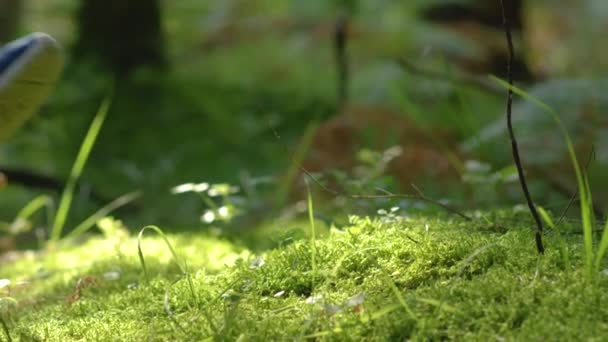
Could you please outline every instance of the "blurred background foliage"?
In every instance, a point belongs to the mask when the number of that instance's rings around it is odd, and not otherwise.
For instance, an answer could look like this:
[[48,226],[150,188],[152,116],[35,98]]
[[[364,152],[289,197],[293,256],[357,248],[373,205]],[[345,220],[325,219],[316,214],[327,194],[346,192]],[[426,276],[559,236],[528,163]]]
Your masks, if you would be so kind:
[[[346,192],[377,192],[378,187],[395,192],[412,192],[411,181],[428,195],[465,210],[521,203],[503,120],[505,92],[487,80],[486,74],[505,75],[506,51],[498,1],[278,0],[155,1],[151,0],[0,0],[0,39],[6,41],[32,31],[47,31],[65,46],[69,64],[49,103],[14,139],[0,146],[0,166],[27,169],[62,180],[66,178],[87,128],[101,100],[115,84],[113,105],[85,171],[71,221],[76,224],[94,209],[129,191],[144,190],[140,200],[118,212],[128,225],[159,224],[174,228],[208,226],[211,208],[240,214],[232,221],[211,224],[240,231],[257,225],[260,221],[294,215],[303,210],[300,200],[306,196],[301,182],[285,176],[294,168],[291,156],[306,140],[303,136],[312,121],[320,125],[304,155],[313,160],[311,169],[325,182]],[[605,151],[607,122],[604,74],[608,67],[604,54],[608,4],[604,0],[560,1],[507,1],[516,35],[517,60],[515,66],[517,84],[555,107],[574,136],[583,160],[595,144],[596,162],[592,164],[593,186],[601,200],[607,200],[604,177],[608,156]],[[528,103],[519,102],[514,112],[522,142],[535,196],[544,205],[559,211],[575,188],[562,141],[549,117]],[[403,213],[433,209],[410,201],[358,201],[325,195],[325,203],[316,211],[332,224],[341,213],[369,213],[399,205]],[[342,106],[337,101],[338,79],[334,47],[336,18],[346,18],[349,74],[347,103]],[[45,190],[11,183],[0,192],[0,219],[9,221],[29,200]],[[176,185],[198,183],[229,184],[239,189],[214,196],[205,191],[172,191]],[[348,111],[355,122],[344,123]]]

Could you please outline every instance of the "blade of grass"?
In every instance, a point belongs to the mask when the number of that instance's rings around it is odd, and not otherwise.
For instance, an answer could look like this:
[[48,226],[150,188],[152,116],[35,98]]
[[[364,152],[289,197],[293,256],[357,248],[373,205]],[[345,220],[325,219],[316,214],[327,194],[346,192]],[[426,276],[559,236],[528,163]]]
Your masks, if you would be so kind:
[[583,233],[585,253],[585,261],[588,275],[590,279],[594,278],[593,267],[594,252],[593,249],[593,228],[595,224],[595,217],[593,214],[592,200],[590,187],[587,175],[582,173],[582,178],[584,193],[581,189],[580,203],[582,224],[583,224]]
[[313,279],[315,279],[317,270],[316,259],[316,234],[314,214],[312,197],[309,185],[306,179],[307,195],[307,199],[309,219],[311,228],[311,260],[313,276]]
[[391,290],[397,299],[399,303],[408,314],[414,321],[418,322],[418,319],[410,307],[407,303],[402,295],[399,290],[391,279],[385,274],[384,273],[385,281],[389,286]]
[[112,212],[117,209],[133,201],[142,195],[140,191],[138,191],[128,193],[117,198],[113,201],[108,204],[97,211],[82,222],[73,230],[65,236],[65,239],[69,239],[74,238],[84,233],[92,227],[102,218],[108,216]]
[[607,219],[602,235],[596,255],[595,264],[596,273],[597,271],[598,273],[601,266],[601,262],[605,254],[608,249],[608,221]]
[[41,195],[36,197],[27,203],[18,213],[9,228],[9,233],[17,233],[21,231],[17,227],[22,226],[22,222],[29,220],[37,211],[43,208],[47,208],[47,214],[51,213],[53,205],[53,202],[50,196],[46,195]]
[[142,228],[138,235],[137,244],[139,260],[145,275],[147,278],[148,273],[143,253],[141,246],[143,235],[146,230],[151,230],[157,233],[164,241],[181,272],[185,273],[185,269],[183,269],[178,256],[168,238],[164,233],[159,227],[153,225],[149,225]]
[[21,219],[29,219],[35,212],[44,207],[52,205],[52,200],[50,196],[46,195],[41,195],[36,197],[29,202],[17,214],[16,218]]
[[197,302],[198,301],[192,280],[188,271],[186,264],[184,260],[183,266],[175,250],[166,235],[159,227],[153,225],[149,225],[142,228],[139,232],[137,241],[138,255],[140,263],[144,272],[144,276],[148,279],[148,271],[146,266],[143,252],[141,246],[143,235],[146,230],[151,230],[158,234],[164,241],[176,263],[181,272],[185,275],[188,282],[189,288],[193,299]]
[[102,103],[92,122],[78,153],[60,200],[51,231],[51,242],[55,243],[59,241],[72,203],[76,185],[79,179],[101,128],[106,117],[111,104],[111,98],[109,95]]
[[571,268],[571,265],[567,246],[557,226],[553,221],[551,217],[548,213],[544,208],[539,206],[537,209],[542,218],[545,222],[549,228],[553,229],[556,233],[559,246],[560,253],[566,269],[568,272]]

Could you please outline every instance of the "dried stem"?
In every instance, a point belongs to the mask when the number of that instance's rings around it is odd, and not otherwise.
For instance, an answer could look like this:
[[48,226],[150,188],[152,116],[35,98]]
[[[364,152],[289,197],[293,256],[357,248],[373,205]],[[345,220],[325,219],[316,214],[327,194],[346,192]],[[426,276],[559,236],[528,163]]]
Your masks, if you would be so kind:
[[[575,201],[578,196],[578,189],[577,189],[570,199],[567,205],[564,209],[558,220],[556,221],[555,226],[559,225],[562,222],[571,206]],[[587,161],[585,165],[585,172],[587,173],[591,162],[595,159],[595,147],[592,145]]]
[[[430,198],[425,195],[414,185],[412,185],[417,192],[417,195],[409,194],[395,194],[382,189],[377,189],[385,193],[384,195],[376,194],[350,194],[341,192],[335,189],[330,188],[321,182],[308,170],[296,160],[295,161],[292,156],[292,161],[297,164],[298,168],[302,172],[325,192],[334,196],[342,196],[351,199],[365,199],[369,200],[378,199],[409,199],[421,201],[429,203],[439,207],[468,221],[472,221],[473,219],[465,214],[440,202]],[[281,138],[277,131],[271,127],[276,139],[280,142]],[[292,155],[285,145],[284,146],[288,155]]]
[[398,58],[397,62],[401,68],[410,73],[430,79],[447,82],[465,84],[496,95],[503,94],[502,89],[498,87],[493,83],[489,82],[485,77],[483,78],[472,75],[464,74],[456,74],[452,75],[432,70],[425,69],[404,58]]
[[[508,130],[511,143],[513,157],[518,173],[520,183],[530,211],[533,217],[537,227],[535,237],[537,250],[539,254],[544,254],[544,248],[542,240],[542,235],[543,229],[542,222],[533,201],[526,182],[525,175],[519,153],[519,149],[512,125],[512,113],[513,91],[511,87],[508,88],[506,110]],[[504,4],[504,0],[500,0],[503,22],[508,48],[507,79],[510,86],[513,86],[513,77],[511,68],[514,57],[514,49],[511,31]]]

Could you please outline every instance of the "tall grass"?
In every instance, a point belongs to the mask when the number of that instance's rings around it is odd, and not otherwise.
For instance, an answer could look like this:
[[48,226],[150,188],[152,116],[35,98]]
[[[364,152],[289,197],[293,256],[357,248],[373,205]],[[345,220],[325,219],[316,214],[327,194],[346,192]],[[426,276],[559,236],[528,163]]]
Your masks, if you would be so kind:
[[137,242],[138,254],[141,266],[145,276],[148,277],[148,271],[142,249],[141,244],[143,239],[143,235],[146,230],[151,230],[157,233],[164,241],[166,245],[174,259],[177,265],[182,273],[186,273],[185,264],[183,265],[175,250],[165,234],[159,227],[151,225],[142,228],[139,233]]
[[503,80],[494,76],[489,77],[503,87],[511,90],[516,94],[529,101],[550,115],[558,127],[566,144],[570,160],[575,171],[580,200],[579,200],[582,224],[585,258],[585,272],[589,280],[595,279],[598,272],[601,266],[601,262],[608,248],[608,223],[607,223],[596,251],[594,251],[593,242],[593,228],[595,224],[595,217],[593,213],[593,204],[590,185],[587,175],[583,171],[579,163],[572,141],[568,132],[562,121],[560,120],[559,115],[552,107],[527,93],[523,90],[509,84]]
[[[98,135],[104,122],[111,104],[111,96],[108,96],[102,103],[95,116],[80,147],[80,149],[72,168],[70,175],[62,193],[58,208],[54,211],[54,203],[51,197],[44,195],[37,196],[25,205],[19,212],[9,228],[9,233],[16,233],[35,213],[44,208],[46,209],[51,230],[50,243],[56,243],[62,238],[73,238],[82,234],[95,225],[99,219],[103,218],[116,209],[133,201],[142,194],[138,191],[129,193],[119,197],[92,214],[67,235],[62,237],[62,234],[73,199],[76,186]],[[25,229],[29,229],[27,225]]]
[[311,229],[311,262],[313,275],[313,279],[315,278],[317,273],[316,256],[316,233],[314,213],[313,203],[312,196],[308,182],[306,180],[307,194],[307,202],[309,218]]
[[111,97],[107,97],[102,103],[91,124],[79,151],[62,194],[57,211],[55,215],[51,231],[50,242],[54,243],[58,242],[61,237],[62,233],[73,199],[76,185],[81,175],[100,130],[104,122],[111,104]]

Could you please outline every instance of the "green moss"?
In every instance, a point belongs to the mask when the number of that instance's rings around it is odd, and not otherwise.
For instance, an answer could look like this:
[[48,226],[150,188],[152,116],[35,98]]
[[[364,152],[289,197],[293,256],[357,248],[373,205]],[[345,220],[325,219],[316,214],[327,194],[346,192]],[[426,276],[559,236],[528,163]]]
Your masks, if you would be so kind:
[[[80,246],[65,247],[37,258],[26,258],[3,268],[1,276],[12,280],[27,279],[30,284],[11,293],[20,304],[3,312],[13,338],[24,340],[202,340],[207,338],[222,340],[278,340],[314,337],[331,340],[471,339],[476,340],[573,340],[590,339],[608,334],[607,281],[603,276],[593,283],[586,281],[581,271],[580,236],[571,234],[567,239],[575,269],[565,270],[553,236],[547,235],[547,254],[541,258],[536,255],[528,219],[512,222],[513,213],[494,213],[488,216],[491,222],[504,222],[500,225],[478,222],[471,223],[443,217],[410,219],[394,222],[352,217],[349,227],[333,231],[315,244],[317,271],[312,270],[310,240],[300,240],[257,256],[227,242],[201,234],[172,236],[171,241],[192,272],[188,277],[181,274],[162,240],[151,236],[144,239],[143,250],[152,275],[146,281],[137,260],[135,241],[131,239],[120,241],[93,239]],[[46,272],[31,272],[41,268]],[[111,271],[119,275],[114,280]]]

